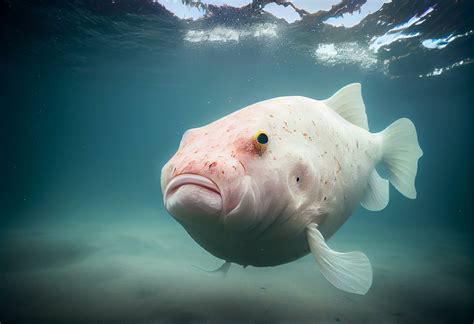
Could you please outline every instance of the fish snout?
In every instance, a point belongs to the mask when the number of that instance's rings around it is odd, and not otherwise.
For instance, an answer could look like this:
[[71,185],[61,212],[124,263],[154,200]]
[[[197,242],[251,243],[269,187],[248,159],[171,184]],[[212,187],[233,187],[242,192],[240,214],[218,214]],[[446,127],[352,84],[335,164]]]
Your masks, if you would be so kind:
[[232,182],[245,175],[245,168],[242,162],[238,160],[235,156],[231,154],[227,155],[223,154],[216,155],[204,154],[200,156],[193,152],[195,154],[188,154],[185,156],[181,156],[172,160],[173,167],[171,176],[173,177],[182,174],[196,174],[208,178],[218,185],[218,187],[223,187],[227,186],[229,182]]
[[163,196],[166,209],[177,219],[186,222],[193,222],[214,221],[236,206],[240,195],[239,184],[240,180],[245,174],[245,168],[241,162],[233,158],[224,158],[220,156],[213,158],[208,158],[207,156],[199,159],[173,159],[163,168],[162,175],[162,184]]

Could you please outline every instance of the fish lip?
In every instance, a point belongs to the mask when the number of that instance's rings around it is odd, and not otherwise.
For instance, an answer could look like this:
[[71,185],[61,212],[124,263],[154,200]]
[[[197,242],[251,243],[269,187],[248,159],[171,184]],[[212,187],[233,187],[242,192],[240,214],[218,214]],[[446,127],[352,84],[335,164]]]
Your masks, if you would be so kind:
[[195,185],[204,188],[217,194],[222,198],[222,195],[220,190],[216,183],[210,179],[204,176],[196,174],[188,173],[180,174],[172,178],[166,187],[164,196],[166,201],[169,196],[175,192],[181,187],[185,185]]

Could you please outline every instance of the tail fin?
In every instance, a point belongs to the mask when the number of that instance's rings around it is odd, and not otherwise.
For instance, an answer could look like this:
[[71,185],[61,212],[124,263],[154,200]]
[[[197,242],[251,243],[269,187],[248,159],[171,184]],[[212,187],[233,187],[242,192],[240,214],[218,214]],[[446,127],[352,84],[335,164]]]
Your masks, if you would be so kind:
[[423,154],[418,142],[416,130],[414,125],[408,118],[401,118],[393,123],[381,132],[382,138],[382,147],[383,153],[382,160],[388,170],[389,180],[396,189],[405,196],[411,199],[416,199],[415,179],[417,172],[417,166],[418,160]]

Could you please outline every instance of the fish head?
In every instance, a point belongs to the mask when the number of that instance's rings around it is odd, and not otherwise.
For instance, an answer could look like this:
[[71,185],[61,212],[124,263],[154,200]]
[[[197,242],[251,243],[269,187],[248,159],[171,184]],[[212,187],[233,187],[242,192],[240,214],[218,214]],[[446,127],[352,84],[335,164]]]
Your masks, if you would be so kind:
[[177,152],[162,169],[161,183],[165,207],[181,224],[200,224],[219,223],[233,230],[246,230],[270,223],[282,213],[294,213],[306,201],[308,189],[314,182],[314,172],[307,160],[306,147],[301,146],[301,139],[282,130],[270,107],[254,105],[233,113],[206,126],[189,130],[184,134]]

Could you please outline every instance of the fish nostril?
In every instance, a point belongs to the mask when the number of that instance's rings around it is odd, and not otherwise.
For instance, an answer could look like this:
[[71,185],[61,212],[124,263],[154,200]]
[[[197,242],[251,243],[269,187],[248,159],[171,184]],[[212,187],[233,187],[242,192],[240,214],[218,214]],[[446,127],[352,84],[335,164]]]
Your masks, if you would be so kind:
[[217,162],[211,162],[213,163],[209,164],[209,168],[208,166],[209,170],[210,170],[216,167],[217,167]]

